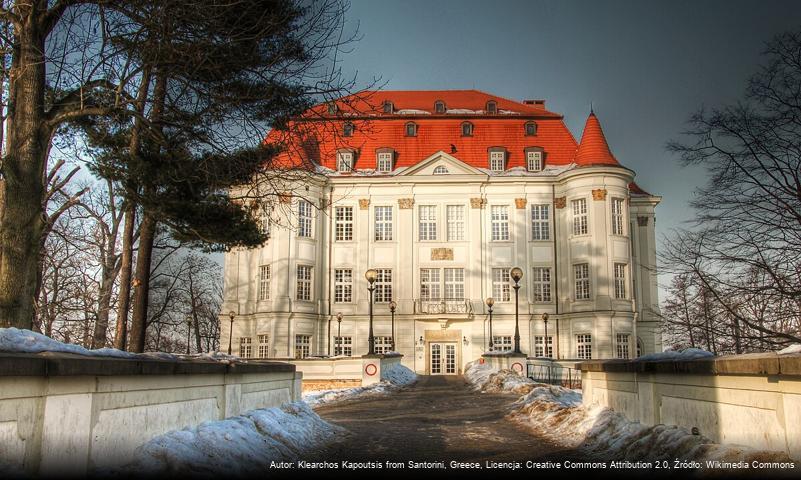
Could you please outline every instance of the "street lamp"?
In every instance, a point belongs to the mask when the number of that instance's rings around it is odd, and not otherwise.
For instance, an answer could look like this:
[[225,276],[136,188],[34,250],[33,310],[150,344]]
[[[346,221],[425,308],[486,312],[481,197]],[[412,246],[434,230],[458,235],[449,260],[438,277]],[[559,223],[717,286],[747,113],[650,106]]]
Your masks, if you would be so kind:
[[232,353],[232,341],[233,327],[234,319],[236,314],[233,310],[229,312],[230,322],[230,330],[229,339],[228,354],[231,355]]
[[510,276],[515,283],[513,287],[515,291],[515,318],[514,353],[521,353],[520,346],[519,321],[519,317],[518,312],[519,308],[518,301],[520,287],[519,282],[523,275],[523,271],[518,267],[514,267],[510,272]]
[[395,351],[395,338],[394,340],[395,332],[395,313],[397,305],[395,301],[390,301],[389,307],[391,314],[391,329],[392,333],[391,340],[391,347],[392,351]]
[[341,323],[343,316],[341,312],[338,312],[336,316],[338,324],[337,337],[335,344],[335,355],[341,355],[342,351]]
[[493,351],[492,321],[492,308],[494,304],[494,300],[492,297],[488,297],[485,302],[488,308],[489,318],[489,351]]
[[377,273],[375,269],[368,269],[365,273],[365,277],[368,282],[369,300],[369,322],[368,345],[368,355],[375,355],[374,342],[375,340],[373,334],[373,301],[374,283],[377,277]]
[[187,340],[186,355],[190,354],[191,333],[192,321],[192,317],[187,315],[186,319],[187,327],[188,327],[187,334]]
[[548,333],[548,320],[549,316],[547,312],[546,312],[542,314],[542,319],[544,323],[544,329],[545,333],[544,340],[544,352],[545,356],[550,358],[552,356],[548,354],[548,346],[549,342]]

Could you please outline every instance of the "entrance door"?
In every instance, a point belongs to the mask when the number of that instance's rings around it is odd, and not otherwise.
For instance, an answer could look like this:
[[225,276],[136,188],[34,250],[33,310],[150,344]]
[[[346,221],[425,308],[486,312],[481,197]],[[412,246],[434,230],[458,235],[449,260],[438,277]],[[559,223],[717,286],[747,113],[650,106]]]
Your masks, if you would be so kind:
[[448,343],[441,342],[430,344],[430,373],[433,375],[452,375],[457,373],[456,365],[457,363],[456,354],[456,343]]

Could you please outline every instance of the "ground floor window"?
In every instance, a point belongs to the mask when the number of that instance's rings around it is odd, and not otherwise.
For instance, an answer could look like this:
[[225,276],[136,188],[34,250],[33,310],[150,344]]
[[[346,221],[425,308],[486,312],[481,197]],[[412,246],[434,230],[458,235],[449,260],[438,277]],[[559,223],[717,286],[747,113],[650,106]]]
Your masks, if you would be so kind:
[[307,358],[310,354],[311,335],[295,335],[295,358],[298,359]]
[[352,356],[352,337],[348,336],[334,336],[334,346],[335,344],[334,353],[335,356]]
[[592,359],[592,351],[591,334],[576,334],[577,350],[577,358],[582,359]]
[[496,351],[512,351],[512,336],[492,336],[493,343],[493,349]]
[[241,337],[239,344],[239,358],[250,358],[252,353],[252,339],[249,337]]
[[269,335],[265,334],[260,334],[262,335],[258,335],[258,358],[269,358]]
[[553,358],[553,336],[544,337],[546,336],[535,336],[535,357],[544,357]]
[[624,359],[630,359],[629,346],[630,338],[629,334],[616,334],[616,352],[617,358]]
[[392,351],[392,338],[389,336],[374,336],[374,349],[376,354],[383,354]]

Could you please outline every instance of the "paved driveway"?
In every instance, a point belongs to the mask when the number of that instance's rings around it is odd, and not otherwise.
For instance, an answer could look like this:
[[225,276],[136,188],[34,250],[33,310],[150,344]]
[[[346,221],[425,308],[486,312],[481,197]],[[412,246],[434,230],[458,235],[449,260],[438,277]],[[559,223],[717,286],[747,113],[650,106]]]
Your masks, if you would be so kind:
[[345,440],[320,453],[319,459],[362,461],[480,461],[487,461],[564,460],[581,458],[574,452],[565,450],[504,419],[509,404],[520,397],[515,394],[486,394],[472,391],[462,377],[450,376],[420,376],[417,384],[399,392],[378,397],[358,399],[318,408],[317,413],[328,421],[342,426],[352,432]]

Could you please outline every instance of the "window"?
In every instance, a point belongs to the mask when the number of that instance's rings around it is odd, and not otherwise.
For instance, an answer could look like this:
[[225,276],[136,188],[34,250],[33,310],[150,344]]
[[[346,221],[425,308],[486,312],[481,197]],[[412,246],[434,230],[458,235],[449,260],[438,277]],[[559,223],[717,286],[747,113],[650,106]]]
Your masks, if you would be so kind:
[[443,114],[446,113],[446,107],[444,102],[437,100],[434,105],[434,109],[435,113],[439,114]]
[[376,269],[377,275],[374,284],[374,303],[388,303],[392,301],[392,269]]
[[335,241],[352,241],[353,237],[353,207],[335,207]]
[[312,206],[310,202],[301,199],[298,204],[298,236],[302,237],[311,238],[312,236]]
[[334,300],[335,303],[350,303],[352,300],[352,289],[353,285],[352,276],[352,269],[335,269],[335,277]]
[[310,351],[311,335],[295,335],[295,359],[301,359],[309,357]]
[[375,218],[375,241],[391,241],[393,238],[393,233],[392,224],[393,220],[392,215],[392,206],[376,206],[374,210]]
[[584,235],[588,234],[587,200],[583,198],[581,199],[572,200],[573,226],[573,235]]
[[528,136],[532,136],[536,135],[537,130],[537,126],[536,123],[532,122],[527,122],[525,125],[525,135]]
[[419,240],[436,240],[437,236],[437,231],[436,206],[424,205],[419,206]]
[[614,284],[615,298],[620,299],[626,299],[626,264],[622,263],[614,263]]
[[443,165],[439,165],[433,170],[433,174],[436,175],[440,175],[449,174],[449,170]]
[[445,268],[444,271],[445,293],[445,300],[460,300],[464,299],[464,268]]
[[576,334],[577,354],[578,359],[592,359],[592,351],[591,334]]
[[533,267],[533,284],[534,302],[551,302],[551,273],[549,267]]
[[393,103],[389,101],[385,101],[383,104],[383,112],[386,113],[393,113],[394,109],[394,107]]
[[271,270],[270,265],[263,265],[259,267],[258,300],[261,301],[268,300],[270,297],[270,292]]
[[392,336],[374,336],[374,349],[376,354],[384,354],[392,351]]
[[337,172],[353,172],[353,152],[349,151],[341,151],[337,153]]
[[488,101],[486,104],[486,112],[489,114],[496,114],[497,112],[497,103],[494,101]]
[[460,241],[464,240],[464,205],[448,205],[446,208],[447,232],[447,241]]
[[465,122],[461,124],[462,131],[461,135],[464,136],[472,136],[473,134],[473,124],[469,122]]
[[417,134],[417,126],[414,122],[410,122],[406,124],[405,129],[405,135],[408,136],[416,136]]
[[544,357],[553,358],[553,337],[549,335],[548,337],[542,336],[535,336],[535,357]]
[[491,206],[491,233],[493,241],[507,241],[510,239],[509,232],[509,219],[508,206]]
[[492,287],[493,297],[496,302],[510,302],[511,281],[509,268],[494,268],[492,271]]
[[624,204],[624,200],[619,198],[612,198],[612,234],[617,235],[624,235],[623,224],[624,226],[623,218]]
[[590,288],[589,269],[589,265],[585,263],[586,264],[580,264],[574,265],[575,296],[576,300],[585,300],[590,299]]
[[623,359],[629,359],[630,357],[629,351],[630,335],[628,334],[616,334],[616,358]]
[[297,284],[296,299],[300,301],[311,301],[311,292],[312,266],[297,265]]
[[334,356],[352,356],[352,337],[348,336],[334,336]]
[[527,170],[533,172],[537,172],[542,171],[543,167],[542,156],[542,151],[527,151],[526,155],[527,161]]
[[421,300],[436,300],[440,299],[440,270],[435,268],[436,269],[420,269],[420,296]]
[[239,358],[251,358],[252,352],[252,339],[249,337],[241,337],[239,344]]
[[549,227],[549,205],[535,205],[537,204],[531,206],[532,238],[532,240],[550,240]]
[[490,170],[494,172],[501,172],[505,170],[505,152],[496,150],[497,151],[490,151]]
[[498,351],[512,351],[512,336],[497,336],[493,335],[492,340],[493,350]]
[[270,213],[265,209],[261,209],[261,212],[259,220],[259,232],[263,235],[269,240],[271,235],[271,220]]
[[343,126],[343,136],[348,137],[352,136],[354,131],[354,127],[352,123],[348,122],[346,122]]
[[335,102],[329,102],[327,106],[327,110],[328,114],[332,115],[337,113],[338,112],[338,108]]
[[389,151],[377,152],[377,171],[382,172],[391,172],[393,168],[393,152]]
[[265,334],[260,334],[262,335],[258,335],[258,358],[269,358],[269,335]]

